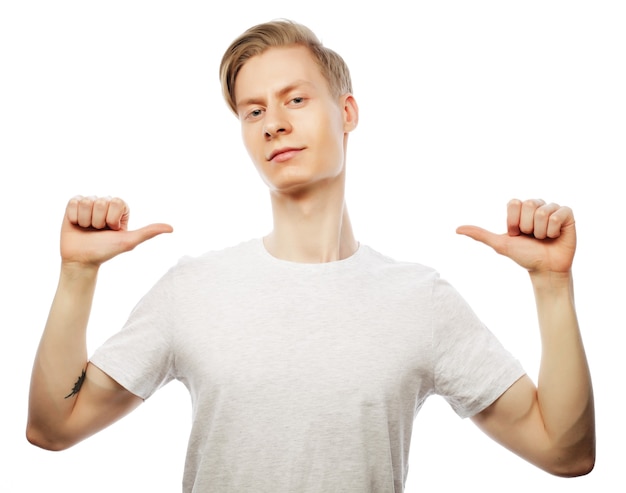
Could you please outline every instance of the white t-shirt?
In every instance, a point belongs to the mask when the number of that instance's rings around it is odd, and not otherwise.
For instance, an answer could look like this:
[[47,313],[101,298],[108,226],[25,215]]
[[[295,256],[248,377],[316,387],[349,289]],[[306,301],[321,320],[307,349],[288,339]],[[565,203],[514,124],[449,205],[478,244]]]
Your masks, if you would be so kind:
[[428,395],[441,394],[462,418],[484,410],[525,372],[475,315],[459,294],[432,269],[418,264],[394,261],[363,245],[346,260],[316,264],[295,263],[272,258],[258,238],[230,248],[193,258],[185,257],[158,282],[136,306],[123,329],[108,340],[92,357],[92,362],[133,393],[145,399],[173,378],[185,383],[193,402],[193,419],[183,481],[183,492],[399,493],[404,490],[413,420]]

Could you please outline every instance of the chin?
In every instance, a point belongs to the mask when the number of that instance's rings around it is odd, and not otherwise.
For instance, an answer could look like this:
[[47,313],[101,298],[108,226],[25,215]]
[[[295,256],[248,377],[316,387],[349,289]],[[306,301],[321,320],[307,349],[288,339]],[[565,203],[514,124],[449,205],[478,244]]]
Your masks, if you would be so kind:
[[331,183],[342,181],[342,169],[331,172],[322,173],[320,172],[307,172],[306,168],[299,166],[284,166],[280,169],[274,169],[272,173],[266,174],[262,173],[262,178],[272,193],[283,194],[301,194],[315,189],[319,187],[332,187]]
[[291,183],[271,184],[269,186],[271,193],[281,195],[289,195],[294,196],[301,195],[312,189],[312,184],[308,182],[289,182]]
[[264,175],[262,178],[272,192],[283,193],[289,193],[307,188],[314,184],[317,181],[312,177],[303,173],[295,173],[292,171],[302,171],[300,170],[289,170],[283,168],[282,172],[274,173],[270,176]]

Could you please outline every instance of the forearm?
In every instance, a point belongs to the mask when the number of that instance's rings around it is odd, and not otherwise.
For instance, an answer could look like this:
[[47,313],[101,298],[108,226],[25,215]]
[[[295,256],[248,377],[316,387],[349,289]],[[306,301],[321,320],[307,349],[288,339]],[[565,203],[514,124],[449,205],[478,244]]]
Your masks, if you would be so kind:
[[87,268],[63,265],[57,289],[35,359],[32,372],[29,402],[29,416],[28,423],[29,433],[57,433],[72,412],[77,392],[82,382],[81,378],[87,364],[86,330],[92,303],[97,277],[97,268],[91,267]]
[[538,383],[538,400],[547,434],[556,447],[568,454],[578,455],[594,450],[594,411],[592,385],[586,357],[575,310],[572,274],[541,273],[531,275],[537,306],[542,345],[542,355]]

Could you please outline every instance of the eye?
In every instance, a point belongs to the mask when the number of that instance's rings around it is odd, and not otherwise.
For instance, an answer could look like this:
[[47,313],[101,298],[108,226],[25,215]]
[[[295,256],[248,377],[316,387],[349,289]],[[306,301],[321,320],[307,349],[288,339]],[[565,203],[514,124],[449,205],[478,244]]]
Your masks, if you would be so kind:
[[293,97],[290,102],[295,105],[301,105],[305,102],[305,98],[303,97]]
[[258,108],[257,108],[250,111],[245,115],[246,119],[256,119],[260,117],[262,115],[263,111],[262,109]]

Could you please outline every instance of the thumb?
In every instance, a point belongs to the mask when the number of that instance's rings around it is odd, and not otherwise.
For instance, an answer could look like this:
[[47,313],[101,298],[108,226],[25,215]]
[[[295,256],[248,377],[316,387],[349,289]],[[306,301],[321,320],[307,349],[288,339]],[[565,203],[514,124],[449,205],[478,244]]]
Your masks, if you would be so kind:
[[125,241],[124,250],[131,250],[140,244],[161,234],[174,232],[171,225],[163,223],[154,223],[132,231],[128,231],[125,237]]
[[501,235],[496,234],[484,229],[477,226],[468,225],[459,226],[456,230],[457,234],[461,234],[469,237],[475,240],[485,244],[497,251],[501,240]]

